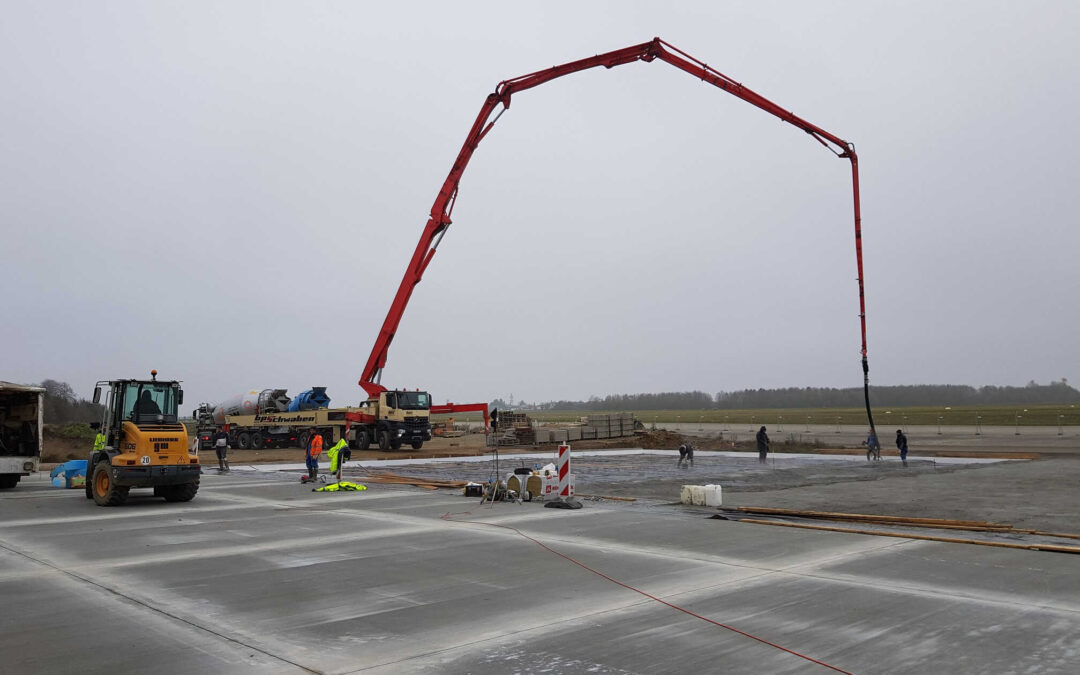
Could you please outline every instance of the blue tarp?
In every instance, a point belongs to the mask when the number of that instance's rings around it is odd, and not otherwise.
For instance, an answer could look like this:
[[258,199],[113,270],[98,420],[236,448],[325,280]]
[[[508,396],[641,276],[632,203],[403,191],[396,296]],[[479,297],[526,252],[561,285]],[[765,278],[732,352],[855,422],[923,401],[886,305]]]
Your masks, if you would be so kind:
[[56,466],[51,472],[52,483],[55,487],[66,488],[73,487],[72,482],[76,477],[81,477],[85,480],[88,460],[72,460]]

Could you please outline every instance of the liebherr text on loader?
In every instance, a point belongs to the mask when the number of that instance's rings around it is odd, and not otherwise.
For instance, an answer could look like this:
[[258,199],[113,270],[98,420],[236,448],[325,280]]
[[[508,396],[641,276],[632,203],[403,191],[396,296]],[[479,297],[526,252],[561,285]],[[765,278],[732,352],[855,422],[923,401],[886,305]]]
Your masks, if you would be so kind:
[[96,442],[87,465],[86,498],[92,498],[100,506],[120,505],[126,501],[130,488],[153,488],[154,494],[172,502],[191,501],[198,491],[201,471],[198,456],[190,452],[190,442],[185,428],[178,420],[178,406],[184,401],[180,381],[157,381],[157,370],[152,370],[150,380],[115,380],[97,382],[93,401],[100,404],[103,387],[107,396],[103,421],[94,424],[105,443]]

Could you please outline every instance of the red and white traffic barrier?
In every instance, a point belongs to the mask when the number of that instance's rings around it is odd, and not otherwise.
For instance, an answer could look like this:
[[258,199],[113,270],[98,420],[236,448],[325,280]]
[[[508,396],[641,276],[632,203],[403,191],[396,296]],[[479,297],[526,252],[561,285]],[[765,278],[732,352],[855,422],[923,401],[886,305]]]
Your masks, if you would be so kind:
[[561,499],[567,499],[574,496],[574,476],[571,472],[571,448],[569,444],[561,444],[558,449],[557,467],[558,481],[558,491],[556,496]]

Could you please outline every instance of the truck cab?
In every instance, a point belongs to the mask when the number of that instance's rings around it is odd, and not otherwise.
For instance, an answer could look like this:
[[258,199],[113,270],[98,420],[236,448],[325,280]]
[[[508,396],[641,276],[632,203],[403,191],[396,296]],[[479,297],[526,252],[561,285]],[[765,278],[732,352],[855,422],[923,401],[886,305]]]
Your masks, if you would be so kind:
[[201,471],[197,454],[191,453],[186,429],[178,420],[178,406],[184,401],[180,381],[158,381],[154,370],[151,380],[115,380],[98,382],[94,394],[94,402],[99,404],[104,390],[106,399],[102,422],[94,424],[100,434],[88,462],[86,496],[102,506],[120,505],[126,501],[129,489],[133,487],[152,487],[155,495],[163,497],[168,501],[190,501],[198,490]]
[[192,412],[192,417],[195,422],[196,433],[198,437],[200,450],[207,450],[213,447],[213,437],[219,428],[214,418],[214,406],[207,403],[202,403]]
[[376,442],[381,450],[399,450],[404,443],[417,450],[421,449],[424,442],[431,439],[430,417],[431,397],[427,391],[392,390],[380,392],[378,396],[370,399],[345,416],[351,423],[348,439],[353,448],[366,450],[372,442]]

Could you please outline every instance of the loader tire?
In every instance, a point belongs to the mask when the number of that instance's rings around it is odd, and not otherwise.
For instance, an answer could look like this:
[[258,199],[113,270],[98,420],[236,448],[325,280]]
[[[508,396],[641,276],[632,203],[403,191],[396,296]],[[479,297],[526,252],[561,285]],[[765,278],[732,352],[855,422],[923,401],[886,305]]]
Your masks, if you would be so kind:
[[126,502],[129,491],[128,487],[114,485],[110,471],[111,466],[108,461],[99,461],[95,466],[92,479],[92,493],[95,503],[100,506],[114,506],[121,505]]
[[390,432],[384,429],[377,432],[378,444],[381,451],[388,451],[391,447]]
[[192,500],[195,496],[199,487],[199,480],[194,482],[163,487],[161,496],[168,502],[187,502]]

